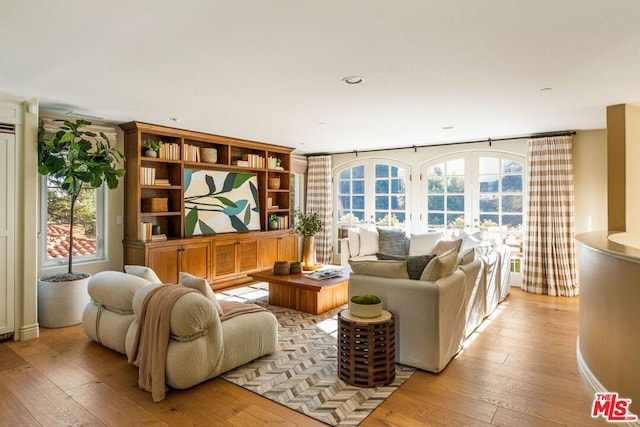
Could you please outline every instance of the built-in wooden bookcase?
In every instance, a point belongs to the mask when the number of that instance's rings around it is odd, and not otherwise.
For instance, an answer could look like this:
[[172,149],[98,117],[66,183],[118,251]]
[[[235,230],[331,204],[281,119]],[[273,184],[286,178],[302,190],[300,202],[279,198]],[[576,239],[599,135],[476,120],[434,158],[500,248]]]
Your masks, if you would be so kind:
[[[224,278],[247,272],[247,266],[223,266],[220,260],[234,257],[222,257],[220,250],[230,244],[249,247],[249,242],[260,245],[261,236],[272,238],[277,234],[289,233],[291,215],[290,208],[290,156],[292,148],[138,122],[130,122],[120,126],[125,134],[126,175],[125,180],[125,215],[124,230],[125,264],[156,264],[159,271],[165,271],[163,281],[174,280],[177,271],[189,267],[184,253],[190,252],[189,260],[195,257],[208,260],[206,271],[210,280],[216,280],[216,271],[225,271]],[[184,168],[230,171],[248,171],[256,174],[258,183],[260,232],[232,233],[192,237],[185,237],[184,201]],[[155,234],[159,231],[167,237],[166,241],[148,241],[141,233],[141,223],[151,223]],[[160,141],[164,143],[158,157],[146,157],[145,140]],[[256,266],[248,272],[269,267],[257,259],[247,264]],[[269,219],[273,214],[280,218],[276,231],[269,225]],[[297,239],[286,239],[287,243],[295,241],[295,248],[287,248],[285,254],[297,253]],[[272,185],[274,178],[279,178],[279,186]],[[212,157],[211,148],[215,149],[216,156]],[[216,258],[219,265],[212,266]]]

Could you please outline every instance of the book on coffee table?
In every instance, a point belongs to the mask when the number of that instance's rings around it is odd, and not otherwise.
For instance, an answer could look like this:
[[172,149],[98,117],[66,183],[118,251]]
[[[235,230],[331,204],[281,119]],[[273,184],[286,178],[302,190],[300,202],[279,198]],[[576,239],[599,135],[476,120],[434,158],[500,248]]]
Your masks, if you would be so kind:
[[316,280],[322,280],[339,277],[343,274],[341,269],[326,269],[324,270],[320,270],[314,271],[305,275],[307,277]]

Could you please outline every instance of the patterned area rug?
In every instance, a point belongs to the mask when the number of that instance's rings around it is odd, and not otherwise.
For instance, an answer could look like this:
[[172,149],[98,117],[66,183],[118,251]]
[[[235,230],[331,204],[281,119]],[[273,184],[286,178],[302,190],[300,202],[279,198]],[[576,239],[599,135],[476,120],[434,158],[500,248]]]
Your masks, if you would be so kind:
[[[268,305],[263,284],[262,293],[258,298],[250,301],[265,307],[277,316],[279,324],[279,340],[277,352],[254,361],[222,375],[224,379],[276,402],[330,425],[357,425],[415,372],[414,368],[397,365],[395,382],[387,386],[372,388],[362,388],[350,386],[337,377],[337,341],[336,337],[337,323],[337,315],[342,308],[337,308],[318,316],[276,306]],[[231,298],[240,300],[244,295],[237,293]],[[245,288],[256,292],[255,288]]]

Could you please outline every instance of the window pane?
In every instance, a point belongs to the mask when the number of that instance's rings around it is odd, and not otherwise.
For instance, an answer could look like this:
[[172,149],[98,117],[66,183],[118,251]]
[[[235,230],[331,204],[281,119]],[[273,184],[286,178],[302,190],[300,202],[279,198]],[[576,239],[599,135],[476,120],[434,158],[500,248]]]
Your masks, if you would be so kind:
[[498,197],[494,195],[481,195],[480,198],[480,212],[498,212]]
[[340,196],[339,199],[340,204],[340,208],[347,209],[351,208],[350,203],[350,197],[348,196]]
[[430,196],[432,195],[428,196],[428,205],[427,207],[429,211],[443,211],[444,209],[444,196]]
[[522,173],[523,171],[523,164],[519,162],[510,160],[504,160],[503,171],[503,173]]
[[443,176],[444,172],[444,164],[440,163],[429,168],[427,172],[428,176]]
[[376,196],[375,201],[376,210],[377,209],[389,209],[389,197],[387,196]]
[[[70,230],[70,199],[60,187],[57,181],[52,176],[47,179],[48,186],[47,197],[47,259],[67,258],[69,254],[69,246],[68,242]],[[96,206],[98,189],[84,187],[77,199],[75,208],[74,241],[73,255],[77,257],[87,256],[91,257],[96,255],[98,251],[97,244],[97,215]]]
[[364,180],[354,180],[352,183],[352,190],[353,194],[364,194]]
[[364,179],[364,165],[358,165],[360,166],[355,166],[351,169],[352,177],[352,178],[357,179]]
[[503,212],[522,212],[522,196],[512,195],[506,195],[502,197],[502,208]]
[[483,227],[494,227],[498,226],[498,219],[499,221],[498,215],[480,215],[480,226]]
[[454,211],[463,212],[464,210],[464,196],[460,195],[461,196],[447,196],[447,204],[446,209],[449,211]]
[[502,191],[507,192],[522,192],[522,175],[507,175],[502,178]]
[[396,210],[404,210],[405,208],[405,197],[403,196],[391,196],[391,209]]
[[376,193],[379,194],[388,194],[389,192],[389,181],[387,180],[376,180]]
[[352,199],[352,208],[355,209],[364,210],[364,204],[365,206],[364,200],[364,196],[353,196]]
[[444,178],[440,177],[436,177],[432,178],[428,178],[428,192],[431,193],[444,193]]
[[[399,168],[397,167],[391,167],[391,177],[398,177],[399,175]],[[405,175],[403,174],[399,176],[401,176]]]
[[428,225],[439,226],[444,226],[444,214],[442,213],[429,213],[428,216]]
[[522,223],[523,219],[522,215],[503,215],[502,218],[502,223],[503,225],[507,225],[509,227],[515,227],[522,226]]
[[464,216],[459,213],[448,213],[447,216],[447,224],[455,228],[463,228],[464,226]]
[[396,194],[401,194],[405,193],[405,184],[404,179],[393,179],[391,182],[391,193]]
[[356,210],[352,211],[352,214],[359,219],[360,222],[364,221],[364,216],[365,218],[364,211],[354,211]]
[[339,173],[339,179],[349,179],[350,177],[350,169],[347,169]]
[[499,179],[500,179],[498,175],[491,175],[487,176],[480,176],[480,192],[499,192]]
[[479,160],[479,175],[490,174],[500,174],[500,158],[491,158],[481,157]]
[[340,181],[340,193],[343,194],[351,194],[350,183],[349,181]]
[[464,193],[464,178],[462,177],[455,176],[453,177],[449,177],[447,180],[447,191],[450,193]]
[[404,224],[406,221],[406,219],[405,212],[398,212],[394,214],[398,220],[400,224]]
[[375,176],[378,177],[388,177],[389,175],[389,166],[387,165],[380,164],[376,164],[375,169]]
[[465,173],[465,163],[464,159],[454,159],[456,160],[451,160],[446,162],[446,174],[449,175],[464,175]]

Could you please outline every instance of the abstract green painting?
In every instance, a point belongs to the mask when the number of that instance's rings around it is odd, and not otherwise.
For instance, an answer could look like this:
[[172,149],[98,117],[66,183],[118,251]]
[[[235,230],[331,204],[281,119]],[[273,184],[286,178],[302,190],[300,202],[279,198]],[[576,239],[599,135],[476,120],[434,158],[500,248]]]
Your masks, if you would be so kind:
[[260,230],[259,202],[256,173],[245,173],[190,169],[184,169],[185,236],[213,234],[228,232],[256,230]]

